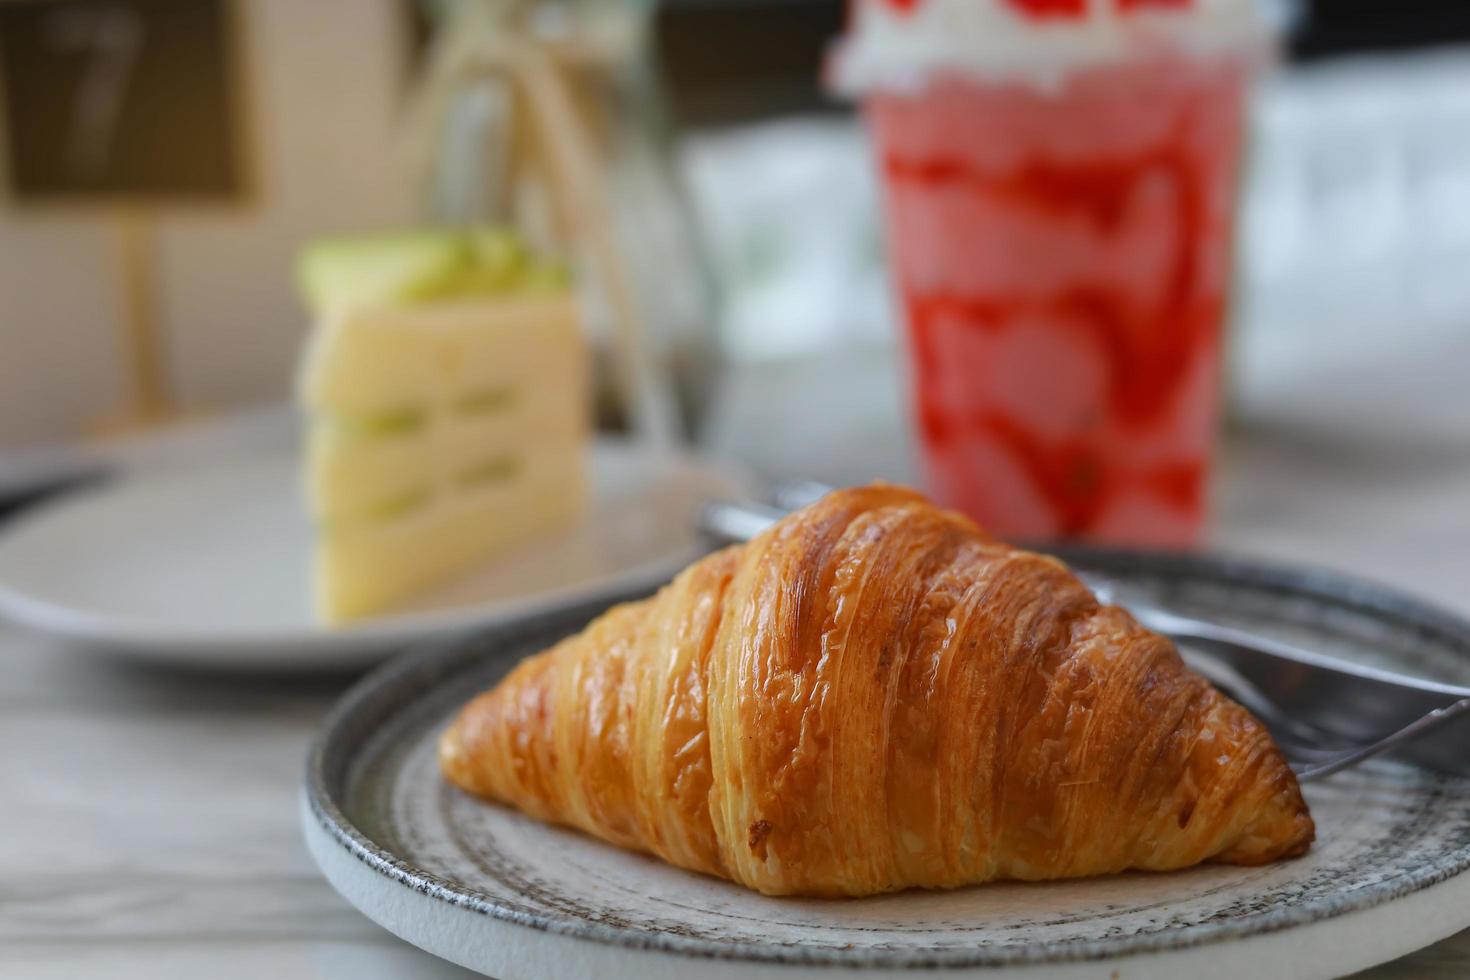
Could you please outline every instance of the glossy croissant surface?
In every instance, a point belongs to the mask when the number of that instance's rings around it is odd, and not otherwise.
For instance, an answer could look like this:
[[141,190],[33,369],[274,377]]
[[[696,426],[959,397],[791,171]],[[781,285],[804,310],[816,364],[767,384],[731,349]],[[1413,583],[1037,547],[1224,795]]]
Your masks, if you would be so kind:
[[701,559],[650,600],[615,607],[578,634],[517,666],[497,687],[471,702],[441,738],[440,763],[448,779],[469,792],[769,894],[859,896],[912,887],[947,888],[998,879],[1051,879],[1139,869],[1169,870],[1209,861],[1254,865],[1304,853],[1315,831],[1294,775],[1260,723],[1187,669],[1169,641],[1142,628],[1118,607],[1102,606],[1062,562],[997,543],[960,514],[942,511],[907,489],[876,485],[835,492],[751,541]]

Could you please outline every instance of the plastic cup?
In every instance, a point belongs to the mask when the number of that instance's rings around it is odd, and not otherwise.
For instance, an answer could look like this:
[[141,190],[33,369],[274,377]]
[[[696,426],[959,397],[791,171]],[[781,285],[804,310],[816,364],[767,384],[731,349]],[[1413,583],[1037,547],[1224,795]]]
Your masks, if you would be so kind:
[[910,91],[870,92],[864,100],[885,182],[893,275],[907,322],[911,393],[922,466],[931,492],[940,502],[967,511],[994,533],[1013,538],[1069,538],[1168,546],[1190,545],[1202,535],[1219,411],[1221,334],[1229,284],[1233,218],[1248,64],[1228,58],[1190,60],[1181,56],[1082,70],[1050,87],[949,75]]

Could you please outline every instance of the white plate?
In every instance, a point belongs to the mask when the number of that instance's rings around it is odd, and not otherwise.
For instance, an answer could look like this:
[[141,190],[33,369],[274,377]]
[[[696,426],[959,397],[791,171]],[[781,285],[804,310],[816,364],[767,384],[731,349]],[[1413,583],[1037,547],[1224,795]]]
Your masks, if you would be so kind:
[[749,481],[688,456],[660,453],[609,440],[593,450],[593,500],[586,515],[576,525],[501,554],[476,571],[394,613],[340,628],[322,627],[311,615],[308,582],[310,531],[302,509],[297,459],[289,454],[270,455],[187,474],[123,482],[76,494],[22,516],[0,532],[0,611],[24,625],[99,649],[153,661],[234,669],[315,670],[366,665],[411,642],[443,637],[617,590],[654,585],[682,567],[702,549],[693,525],[696,508],[711,497],[749,494]]
[[[516,660],[577,629],[602,607],[592,603],[494,629],[471,640],[393,662],[359,683],[334,710],[312,754],[302,820],[309,848],[333,885],[362,911],[406,940],[455,962],[506,980],[585,976],[613,980],[780,977],[994,976],[999,970],[1043,977],[1325,977],[1341,975],[1398,957],[1470,925],[1470,781],[1381,761],[1306,787],[1319,840],[1306,857],[1258,868],[1207,866],[1172,874],[1135,874],[1039,884],[1004,884],[842,901],[766,898],[724,881],[690,873],[463,795],[440,778],[434,755],[435,737],[464,701],[499,678]],[[1166,605],[1348,658],[1462,683],[1470,678],[1470,624],[1362,583],[1216,559],[1093,553],[1071,555],[1074,564]]]

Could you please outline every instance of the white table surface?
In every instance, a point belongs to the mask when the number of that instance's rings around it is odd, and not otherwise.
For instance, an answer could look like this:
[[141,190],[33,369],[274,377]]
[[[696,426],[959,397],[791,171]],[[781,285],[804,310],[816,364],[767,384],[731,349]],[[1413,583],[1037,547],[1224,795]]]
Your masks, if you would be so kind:
[[[86,656],[0,624],[0,977],[33,978],[336,978],[462,977],[468,974],[400,942],[354,911],[319,877],[298,836],[296,802],[308,739],[347,679],[244,680],[141,669]],[[1266,420],[1233,437],[1224,455],[1215,540],[1233,550],[1331,566],[1397,585],[1470,615],[1470,453],[1459,447],[1336,440]],[[825,456],[764,438],[761,411],[798,410],[812,386],[771,377],[730,395],[748,421],[743,431],[716,427],[714,442],[777,475],[799,472],[830,479],[897,474],[904,466],[889,388],[855,384],[846,373],[833,380],[860,401],[841,416],[869,435],[822,435]],[[1469,931],[1370,974],[1376,977],[1450,977],[1470,974]]]

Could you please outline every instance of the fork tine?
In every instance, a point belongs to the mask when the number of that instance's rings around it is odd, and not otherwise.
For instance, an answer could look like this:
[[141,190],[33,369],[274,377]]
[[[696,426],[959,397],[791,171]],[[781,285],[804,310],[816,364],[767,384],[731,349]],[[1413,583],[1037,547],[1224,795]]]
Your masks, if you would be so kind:
[[1309,783],[1330,776],[1397,747],[1470,711],[1470,698],[1464,698],[1448,706],[1435,709],[1401,729],[1377,741],[1342,754],[1335,759],[1319,764],[1298,772],[1298,782]]

